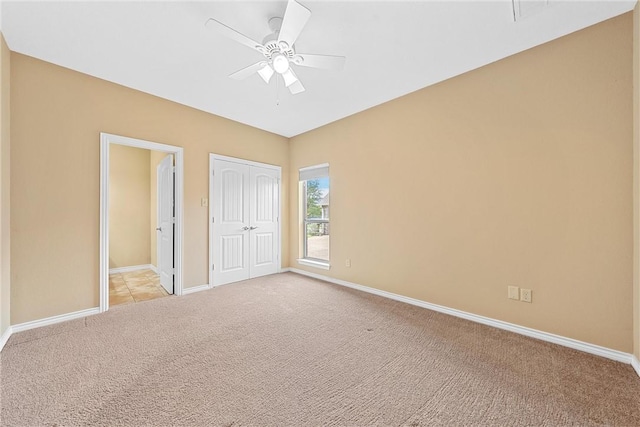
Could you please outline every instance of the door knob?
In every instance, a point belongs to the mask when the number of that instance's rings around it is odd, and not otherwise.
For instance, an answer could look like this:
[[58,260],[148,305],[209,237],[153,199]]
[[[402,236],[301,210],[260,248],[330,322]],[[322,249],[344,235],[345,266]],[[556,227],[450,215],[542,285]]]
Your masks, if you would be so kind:
[[249,227],[249,230],[253,230],[259,228],[256,226],[253,226]]
[[156,230],[156,231],[160,231],[161,233],[162,229],[161,227],[157,227]]
[[247,226],[245,226],[241,229],[245,231],[249,230],[251,229]]

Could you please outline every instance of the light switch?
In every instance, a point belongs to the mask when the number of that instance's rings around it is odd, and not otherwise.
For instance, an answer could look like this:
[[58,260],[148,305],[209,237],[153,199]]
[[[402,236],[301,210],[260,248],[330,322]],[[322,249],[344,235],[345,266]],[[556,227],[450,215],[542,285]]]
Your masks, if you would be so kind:
[[208,199],[206,198],[202,198],[201,201],[201,206],[204,207],[208,207]]

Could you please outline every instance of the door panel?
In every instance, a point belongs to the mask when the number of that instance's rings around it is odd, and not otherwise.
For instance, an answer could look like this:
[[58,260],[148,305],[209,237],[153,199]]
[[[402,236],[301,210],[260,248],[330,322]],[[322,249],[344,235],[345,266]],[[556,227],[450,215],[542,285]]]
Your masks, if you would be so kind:
[[234,235],[230,235],[222,236],[222,260],[221,271],[223,272],[245,268],[244,257],[245,247],[244,242],[245,238],[244,234],[238,234]]
[[242,170],[229,169],[225,169],[221,171],[222,197],[222,214],[221,219],[222,223],[237,223],[245,221],[244,192],[245,194],[245,178]]
[[270,263],[274,262],[273,243],[273,237],[272,233],[255,233],[255,240],[256,246],[255,251],[256,255],[255,260],[255,266],[261,266]]
[[255,222],[270,222],[274,220],[274,215],[275,213],[273,207],[274,186],[273,184],[274,178],[270,176],[254,171],[255,175],[255,205],[256,209],[255,214]]
[[161,284],[169,294],[174,294],[174,275],[173,271],[174,265],[174,186],[173,155],[167,155],[157,167],[158,191],[158,223],[157,236],[158,256],[157,261]]
[[248,188],[249,166],[221,160],[215,160],[214,165],[215,175],[213,181],[213,200],[214,205],[213,214],[213,241],[214,285],[219,285],[247,279],[250,277],[249,262],[249,193]]
[[250,166],[250,183],[249,190],[251,195],[250,236],[251,240],[250,255],[250,277],[256,277],[279,272],[278,251],[278,244],[279,226],[278,222],[279,190],[278,171],[274,169]]

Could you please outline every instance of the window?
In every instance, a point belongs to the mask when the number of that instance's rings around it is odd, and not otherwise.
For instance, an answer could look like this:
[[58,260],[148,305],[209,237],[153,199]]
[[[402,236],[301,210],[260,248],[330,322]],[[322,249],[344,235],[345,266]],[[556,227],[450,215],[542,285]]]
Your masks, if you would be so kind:
[[330,210],[329,177],[329,166],[325,164],[306,168],[300,170],[300,181],[302,188],[302,204],[303,245],[302,258],[299,262],[303,264],[327,268],[329,264],[330,244],[330,229],[329,214]]

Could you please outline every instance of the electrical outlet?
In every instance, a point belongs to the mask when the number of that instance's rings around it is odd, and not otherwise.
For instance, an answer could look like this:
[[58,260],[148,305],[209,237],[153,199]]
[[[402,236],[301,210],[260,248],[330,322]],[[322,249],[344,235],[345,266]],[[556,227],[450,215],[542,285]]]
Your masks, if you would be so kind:
[[201,198],[201,206],[204,207],[208,207],[208,199],[206,198]]
[[531,303],[532,301],[532,290],[528,289],[520,289],[520,300],[524,302]]
[[345,267],[351,267],[351,261],[350,259],[346,259],[345,262]]
[[508,298],[511,299],[515,300],[519,300],[520,296],[519,295],[519,288],[516,286],[508,286]]

